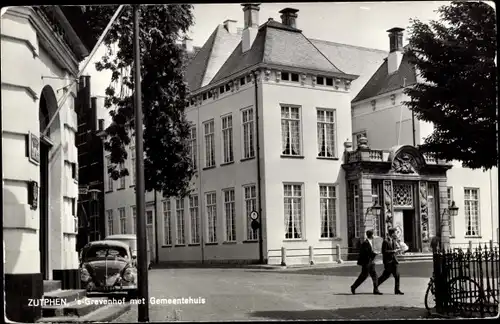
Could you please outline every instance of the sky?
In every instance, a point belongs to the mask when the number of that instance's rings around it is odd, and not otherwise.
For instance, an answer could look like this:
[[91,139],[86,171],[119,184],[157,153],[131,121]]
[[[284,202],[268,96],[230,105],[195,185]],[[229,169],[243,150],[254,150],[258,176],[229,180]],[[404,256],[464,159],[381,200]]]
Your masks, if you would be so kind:
[[[389,51],[389,42],[387,30],[393,27],[407,28],[410,24],[410,18],[417,18],[424,22],[439,18],[435,10],[443,5],[449,4],[449,1],[404,1],[400,2],[337,2],[284,3],[261,2],[259,14],[259,24],[266,22],[270,17],[277,21],[281,21],[279,10],[289,7],[298,9],[297,27],[309,38],[318,39],[347,44],[384,50]],[[232,4],[194,4],[194,12],[195,24],[191,27],[189,35],[195,46],[202,46],[217,26],[228,19],[237,20],[237,27],[243,27],[243,13],[241,4],[236,3]],[[94,63],[100,59],[103,53],[103,47],[96,54],[86,69],[86,73],[92,75],[92,95],[103,96],[105,89],[109,84],[110,72],[95,72]]]

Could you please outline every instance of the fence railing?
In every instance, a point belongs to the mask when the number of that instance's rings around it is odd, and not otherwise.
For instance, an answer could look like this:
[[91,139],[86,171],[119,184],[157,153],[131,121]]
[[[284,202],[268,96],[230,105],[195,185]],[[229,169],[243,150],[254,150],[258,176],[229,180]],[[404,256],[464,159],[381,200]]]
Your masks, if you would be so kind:
[[[355,249],[346,247],[341,247],[338,243],[334,246],[328,247],[315,247],[311,246],[303,248],[289,248],[283,247],[280,249],[274,249],[268,250],[268,258],[273,259],[273,263],[279,263],[283,266],[289,265],[295,263],[299,259],[307,259],[310,265],[316,264],[333,262],[340,263],[357,259],[359,249]],[[326,261],[318,261],[323,258]]]
[[436,311],[440,314],[473,318],[474,317],[481,317],[496,316],[498,311],[500,288],[499,280],[500,276],[499,263],[499,252],[498,248],[491,241],[489,245],[478,246],[477,248],[457,249],[437,252],[433,254],[435,285]]

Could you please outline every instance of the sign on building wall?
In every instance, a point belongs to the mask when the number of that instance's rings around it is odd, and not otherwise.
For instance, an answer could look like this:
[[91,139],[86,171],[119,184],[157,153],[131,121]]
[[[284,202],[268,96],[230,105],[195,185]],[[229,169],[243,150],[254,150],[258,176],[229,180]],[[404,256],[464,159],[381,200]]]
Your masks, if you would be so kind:
[[32,210],[36,210],[38,206],[39,189],[38,184],[36,181],[30,181],[28,184],[28,203],[31,207]]
[[29,161],[37,165],[41,164],[40,163],[40,141],[39,137],[35,136],[33,133],[29,132],[28,135],[28,155]]

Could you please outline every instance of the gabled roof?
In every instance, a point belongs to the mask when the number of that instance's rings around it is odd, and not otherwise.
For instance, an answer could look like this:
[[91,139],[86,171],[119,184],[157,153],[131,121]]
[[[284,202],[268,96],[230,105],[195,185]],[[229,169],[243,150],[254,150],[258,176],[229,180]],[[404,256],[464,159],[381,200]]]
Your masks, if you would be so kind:
[[388,54],[388,52],[380,50],[350,45],[315,39],[309,39],[330,61],[334,62],[339,69],[348,74],[359,75],[358,79],[354,80],[351,85],[350,94],[353,99],[367,82],[377,69],[384,61]]
[[369,80],[352,102],[358,102],[373,97],[411,85],[417,83],[415,66],[409,62],[408,55],[404,54],[403,56],[398,70],[389,75],[388,73],[387,58]]
[[345,73],[336,66],[307,38],[302,34],[301,30],[287,26],[273,20],[268,20],[266,23],[260,26],[256,37],[252,45],[251,49],[244,53],[242,53],[241,41],[210,83],[214,83],[226,78],[247,68],[253,65],[261,63],[308,69],[342,74]]
[[194,91],[208,84],[232,52],[241,39],[241,30],[238,30],[236,34],[229,32],[222,24],[217,26],[217,27],[203,46],[191,60],[186,69],[185,78],[191,91]]

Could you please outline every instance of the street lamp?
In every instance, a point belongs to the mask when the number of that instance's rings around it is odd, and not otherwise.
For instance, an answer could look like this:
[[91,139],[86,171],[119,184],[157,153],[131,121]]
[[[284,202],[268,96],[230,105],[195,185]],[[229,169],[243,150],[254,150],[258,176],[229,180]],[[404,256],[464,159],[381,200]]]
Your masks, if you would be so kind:
[[441,216],[444,216],[444,213],[447,212],[449,213],[449,216],[454,217],[458,215],[458,210],[459,208],[455,205],[455,201],[452,201],[452,202],[451,206],[450,206],[443,211],[443,215]]

